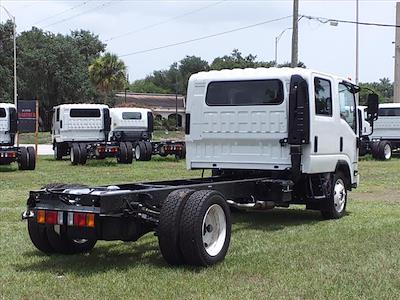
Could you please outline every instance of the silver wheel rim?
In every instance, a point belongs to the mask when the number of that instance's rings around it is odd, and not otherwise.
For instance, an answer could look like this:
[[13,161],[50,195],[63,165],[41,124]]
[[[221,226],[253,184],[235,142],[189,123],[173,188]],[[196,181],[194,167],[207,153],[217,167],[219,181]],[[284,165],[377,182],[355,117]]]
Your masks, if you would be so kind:
[[73,243],[74,242],[77,244],[83,244],[87,242],[89,240],[85,239],[73,239]]
[[139,160],[140,158],[140,149],[139,145],[136,145],[135,150],[135,156],[136,160]]
[[340,179],[337,179],[334,187],[334,202],[335,210],[339,213],[341,213],[344,209],[346,201],[346,190],[345,185],[342,179],[338,178]]
[[210,256],[214,256],[218,255],[221,251],[225,243],[226,237],[226,218],[225,213],[220,205],[214,204],[209,207],[203,219],[202,226],[202,239],[203,245],[206,251]]
[[54,158],[57,159],[58,157],[58,148],[59,147],[55,146],[54,151]]
[[386,144],[384,148],[384,156],[386,160],[390,159],[391,157],[391,148],[389,144]]

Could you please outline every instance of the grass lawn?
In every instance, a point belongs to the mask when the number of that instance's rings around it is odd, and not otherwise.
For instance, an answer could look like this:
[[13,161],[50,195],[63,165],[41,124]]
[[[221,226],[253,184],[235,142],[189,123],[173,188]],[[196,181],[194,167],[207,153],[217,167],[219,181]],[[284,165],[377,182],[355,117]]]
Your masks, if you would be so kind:
[[323,221],[318,212],[306,211],[299,207],[261,212],[234,214],[231,246],[225,261],[211,268],[202,269],[185,267],[173,268],[166,265],[159,252],[156,237],[149,233],[136,243],[112,242],[99,242],[91,253],[86,255],[63,256],[59,255],[46,256],[38,252],[29,241],[25,222],[19,221],[29,191],[51,182],[81,183],[94,185],[199,176],[201,172],[187,172],[184,167],[184,162],[171,159],[153,160],[149,162],[136,162],[132,165],[116,165],[115,160],[89,161],[86,166],[73,167],[67,161],[55,162],[49,157],[40,157],[36,171],[17,171],[16,166],[8,167],[0,166],[0,299],[35,299],[50,298],[73,299],[176,299],[335,299],[339,298],[376,299],[398,299],[400,291],[400,159],[383,162],[365,160],[360,163],[361,187],[350,194],[348,213],[343,219],[334,221]]

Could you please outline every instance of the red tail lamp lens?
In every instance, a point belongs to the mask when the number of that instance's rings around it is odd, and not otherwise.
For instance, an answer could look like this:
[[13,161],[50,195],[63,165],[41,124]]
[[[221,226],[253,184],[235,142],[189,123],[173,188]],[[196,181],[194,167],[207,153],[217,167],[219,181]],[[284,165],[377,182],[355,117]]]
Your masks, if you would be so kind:
[[84,227],[86,226],[86,214],[82,213],[74,213],[73,220],[74,218],[73,222],[75,226]]
[[46,211],[45,215],[45,219],[47,224],[54,224],[52,225],[59,223],[57,222],[58,220],[58,213],[55,211]]

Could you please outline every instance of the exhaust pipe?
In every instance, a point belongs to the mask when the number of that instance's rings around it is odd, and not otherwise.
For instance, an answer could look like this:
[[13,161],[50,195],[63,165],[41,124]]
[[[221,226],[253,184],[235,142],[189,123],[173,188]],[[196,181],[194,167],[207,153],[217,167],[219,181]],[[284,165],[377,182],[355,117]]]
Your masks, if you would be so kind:
[[263,210],[272,209],[276,206],[274,201],[257,201],[250,203],[238,203],[231,200],[227,200],[227,203],[231,206],[238,209],[247,210],[245,209],[254,210]]

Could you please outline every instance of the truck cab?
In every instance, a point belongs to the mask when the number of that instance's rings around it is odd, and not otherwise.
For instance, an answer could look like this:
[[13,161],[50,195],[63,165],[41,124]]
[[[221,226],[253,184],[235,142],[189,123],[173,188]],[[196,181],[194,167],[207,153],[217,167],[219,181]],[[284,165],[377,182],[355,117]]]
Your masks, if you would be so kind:
[[15,142],[15,137],[17,133],[18,129],[18,119],[17,112],[16,108],[14,104],[6,103],[0,103],[0,165],[8,165],[16,161],[20,170],[34,170],[36,165],[36,153],[34,147],[22,147],[14,146]]
[[14,104],[4,103],[0,103],[0,146],[14,146],[14,140],[17,130],[17,118],[16,109]]
[[333,174],[339,169],[345,174],[347,183],[350,188],[358,185],[358,158],[357,139],[359,138],[356,93],[356,86],[347,79],[329,74],[301,68],[260,68],[252,69],[229,70],[202,72],[192,76],[189,81],[187,111],[190,121],[186,136],[187,150],[187,169],[242,170],[262,170],[289,176],[296,173],[299,178],[309,175]]
[[111,122],[111,130],[109,134],[109,139],[113,141],[118,141],[131,142],[135,143],[138,141],[146,141],[151,140],[152,135],[153,131],[153,115],[150,109],[141,108],[125,107],[120,107],[116,108],[110,108]]

